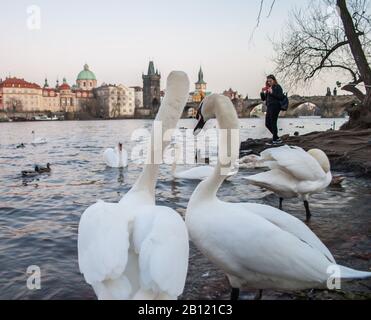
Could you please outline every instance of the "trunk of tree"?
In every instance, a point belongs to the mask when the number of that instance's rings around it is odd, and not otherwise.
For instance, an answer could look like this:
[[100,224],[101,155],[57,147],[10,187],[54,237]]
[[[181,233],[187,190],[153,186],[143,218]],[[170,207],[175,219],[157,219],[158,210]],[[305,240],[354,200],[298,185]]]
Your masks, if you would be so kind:
[[346,4],[346,0],[337,0],[337,5],[340,9],[340,14],[344,27],[345,33],[349,42],[350,48],[360,74],[363,81],[366,87],[366,94],[362,96],[360,90],[354,87],[353,91],[349,86],[346,86],[345,90],[352,92],[359,98],[361,99],[362,104],[358,107],[354,107],[349,111],[350,115],[350,119],[349,123],[345,125],[345,128],[367,127],[371,127],[371,69],[368,62],[360,40],[357,34],[352,17],[350,14]]

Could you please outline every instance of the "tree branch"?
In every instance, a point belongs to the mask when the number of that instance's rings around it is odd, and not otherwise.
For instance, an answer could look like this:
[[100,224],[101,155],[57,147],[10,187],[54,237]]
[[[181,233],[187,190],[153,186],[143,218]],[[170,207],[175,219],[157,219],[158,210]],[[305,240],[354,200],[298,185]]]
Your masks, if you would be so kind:
[[355,86],[354,84],[348,84],[344,86],[343,85],[342,90],[347,91],[352,93],[362,102],[364,100],[365,96],[365,94],[356,87]]

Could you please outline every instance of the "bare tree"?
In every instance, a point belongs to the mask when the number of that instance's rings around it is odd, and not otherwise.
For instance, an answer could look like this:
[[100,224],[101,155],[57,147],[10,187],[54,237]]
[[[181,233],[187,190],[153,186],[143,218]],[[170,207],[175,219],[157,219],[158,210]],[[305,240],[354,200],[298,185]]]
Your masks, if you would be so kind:
[[357,126],[371,127],[371,72],[368,62],[371,56],[371,31],[370,16],[367,10],[370,1],[364,0],[318,0],[311,2],[310,6],[304,10],[295,10],[291,13],[285,33],[282,39],[274,45],[276,54],[277,73],[289,83],[296,85],[313,80],[325,70],[337,69],[349,73],[349,82],[342,86],[342,89],[350,92],[357,96],[362,103],[357,121]]
[[[362,0],[355,1],[355,5],[359,3],[365,6],[355,7],[355,11],[354,9],[352,16],[347,8],[347,4],[345,0],[336,0],[337,7],[339,8],[340,16],[344,26],[344,31],[349,42],[349,46],[356,63],[360,76],[359,81],[364,83],[366,92],[362,101],[362,108],[359,114],[357,112],[354,116],[353,122],[358,125],[364,125],[371,128],[371,69],[368,61],[371,55],[370,53],[371,49],[370,42],[367,37],[370,33],[371,23],[370,15],[366,13],[369,4],[368,1]],[[366,41],[362,44],[357,34],[364,28],[363,21],[368,28],[367,30],[363,30]],[[347,87],[342,88],[350,91]],[[362,8],[362,10],[357,11],[358,8]],[[357,91],[353,91],[354,94],[357,94]]]

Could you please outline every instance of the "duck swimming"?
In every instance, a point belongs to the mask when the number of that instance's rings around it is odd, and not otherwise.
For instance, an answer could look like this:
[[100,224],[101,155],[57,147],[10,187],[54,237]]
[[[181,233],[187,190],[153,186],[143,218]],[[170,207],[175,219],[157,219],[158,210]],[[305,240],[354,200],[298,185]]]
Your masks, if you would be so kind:
[[46,167],[38,165],[35,165],[35,166],[33,171],[27,170],[22,171],[21,173],[23,177],[34,177],[44,173],[48,173],[52,171],[51,170],[50,163],[47,163]]

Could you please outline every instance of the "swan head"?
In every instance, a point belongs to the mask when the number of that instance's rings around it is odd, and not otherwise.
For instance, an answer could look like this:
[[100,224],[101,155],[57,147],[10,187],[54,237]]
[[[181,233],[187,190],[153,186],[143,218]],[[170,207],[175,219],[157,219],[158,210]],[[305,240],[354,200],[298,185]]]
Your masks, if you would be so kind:
[[[175,105],[179,110],[183,111],[185,105],[186,105],[189,93],[190,82],[188,77],[186,73],[182,71],[173,71],[168,75],[164,99],[166,99],[166,102],[170,104],[171,106]],[[169,112],[169,110],[166,111]]]
[[168,130],[173,130],[176,126],[178,121],[182,114],[187,103],[188,98],[189,94],[190,82],[188,77],[186,73],[182,71],[172,71],[167,78],[167,82],[165,91],[165,95],[162,101],[160,108],[156,117],[156,121],[162,122],[164,133]]
[[311,156],[317,160],[321,167],[324,171],[326,173],[330,172],[331,169],[330,162],[326,154],[322,150],[318,149],[312,149],[307,152],[311,155]]
[[[194,129],[194,135],[198,135],[201,131],[207,122],[209,120],[217,117],[217,115],[223,113],[224,120],[234,120],[234,116],[237,120],[237,116],[233,105],[230,99],[224,95],[216,94],[212,94],[204,99],[201,103],[198,110],[196,117],[198,121],[196,126]],[[235,126],[231,126],[227,125],[227,128],[231,128]]]

